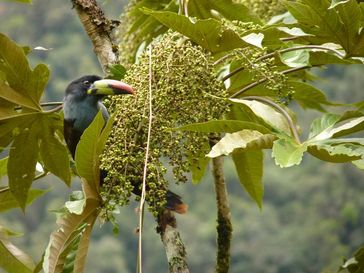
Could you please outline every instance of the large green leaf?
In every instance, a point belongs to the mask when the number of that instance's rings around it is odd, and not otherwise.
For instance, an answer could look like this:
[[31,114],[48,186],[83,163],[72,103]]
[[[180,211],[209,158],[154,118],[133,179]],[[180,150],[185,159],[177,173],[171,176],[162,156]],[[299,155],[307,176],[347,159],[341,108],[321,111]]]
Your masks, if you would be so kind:
[[290,167],[294,165],[298,165],[301,163],[303,156],[304,153],[307,149],[307,144],[300,144],[296,143],[294,139],[288,138],[284,138],[274,141],[272,151],[272,156],[275,160],[275,163],[282,168],[285,167]]
[[217,0],[213,1],[207,0],[189,0],[188,3],[189,15],[197,17],[203,19],[212,18],[212,11],[218,12],[220,14],[225,18],[231,20],[238,20],[244,22],[252,22],[259,23],[260,21],[257,16],[252,13],[250,9],[241,4],[236,3],[230,0]]
[[98,194],[90,187],[89,182],[83,180],[82,182],[84,191],[85,201],[85,205],[81,214],[67,213],[61,216],[57,221],[59,228],[51,234],[50,241],[44,256],[43,269],[45,273],[55,273],[68,272],[72,272],[76,273],[84,271],[85,261],[88,248],[90,233],[97,217],[101,199],[100,201]]
[[[99,185],[100,174],[99,165],[100,160],[99,157],[106,142],[108,136],[111,130],[111,127],[113,122],[114,116],[111,117],[106,125],[103,117],[101,111],[96,115],[93,121],[85,131],[84,131],[78,144],[76,150],[75,158],[77,170],[79,175],[84,178],[89,183],[91,188],[98,189]],[[103,129],[105,125],[105,129]]]
[[288,123],[284,116],[271,107],[261,102],[254,100],[235,99],[231,99],[232,102],[244,104],[250,108],[254,113],[256,115],[262,119],[273,128],[279,131],[283,132],[287,134],[291,134],[290,128]]
[[0,33],[0,69],[4,74],[8,85],[22,96],[27,98],[32,104],[32,108],[37,109],[39,112],[41,109],[39,103],[39,101],[49,77],[49,69],[43,64],[39,65],[32,71],[27,60],[24,50],[14,42],[4,35]]
[[[18,202],[14,197],[9,188],[0,188],[0,212],[2,212],[15,208],[19,207],[19,203]],[[30,205],[36,199],[42,196],[49,191],[37,189],[30,189],[28,195],[26,202],[26,205]]]
[[194,20],[172,12],[162,11],[154,11],[147,9],[143,9],[143,12],[152,16],[166,26],[186,36],[196,43],[213,53],[221,52],[230,50],[237,48],[249,46],[249,44],[243,41],[236,32],[228,28],[221,22],[213,18],[200,20],[201,19]]
[[234,150],[239,149],[262,149],[271,148],[272,144],[275,139],[275,135],[265,134],[265,135],[257,131],[253,130],[243,130],[231,134],[227,133],[218,143],[213,146],[211,150],[207,156],[213,158],[223,155],[227,155],[231,154]]
[[56,130],[50,122],[53,120],[49,117],[47,117],[42,119],[42,132],[41,139],[40,152],[41,158],[46,169],[63,180],[67,185],[70,185],[71,179],[70,167],[69,162],[70,162],[67,148],[58,138]]
[[258,131],[264,134],[270,133],[271,131],[265,127],[257,123],[252,122],[248,121],[230,120],[212,120],[207,122],[190,124],[175,128],[173,130],[189,131],[209,133],[215,132],[218,133],[233,133],[245,129],[249,129]]
[[33,261],[30,256],[29,256],[10,242],[8,238],[10,234],[4,228],[0,227],[0,267],[7,271],[5,272],[28,273],[33,273],[33,269],[36,267]]
[[330,145],[330,143],[326,143],[324,141],[313,144],[308,145],[308,152],[312,155],[324,161],[336,163],[342,163],[354,161],[359,160],[363,157],[364,153],[364,146],[347,143],[343,143],[335,145]]
[[262,178],[263,176],[263,151],[257,150],[251,150],[249,151],[238,151],[232,153],[232,158],[239,177],[240,182],[249,194],[256,202],[261,209],[262,207],[263,196],[264,190]]
[[306,108],[315,109],[321,111],[325,111],[322,105],[338,105],[327,100],[327,99],[324,93],[319,90],[311,85],[303,82],[295,81],[288,81],[288,85],[293,88],[294,92],[293,97],[301,106],[301,107],[305,109]]
[[315,37],[310,39],[318,44],[322,44],[331,42],[341,45],[345,50],[348,56],[361,56],[364,50],[364,46],[362,42],[364,33],[360,31],[362,27],[361,25],[362,17],[359,4],[354,0],[347,1],[330,9],[330,2],[326,0],[300,0],[296,2],[288,2],[287,6],[290,12],[295,18],[304,32],[315,35]]
[[24,128],[15,138],[10,150],[8,162],[8,168],[9,186],[11,191],[18,202],[21,208],[24,210],[26,203],[29,189],[35,176],[35,168],[37,161],[39,147],[38,144],[38,135],[40,132],[40,127],[38,127],[36,123],[32,123],[28,128]]

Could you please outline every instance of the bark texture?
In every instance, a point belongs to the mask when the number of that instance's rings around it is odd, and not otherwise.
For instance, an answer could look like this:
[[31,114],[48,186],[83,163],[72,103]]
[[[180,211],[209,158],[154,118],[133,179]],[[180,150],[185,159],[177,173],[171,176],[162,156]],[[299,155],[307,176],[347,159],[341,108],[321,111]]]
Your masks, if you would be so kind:
[[116,26],[115,22],[110,20],[105,17],[104,13],[95,0],[71,0],[73,5],[76,10],[81,22],[93,45],[95,53],[102,67],[105,74],[108,70],[108,67],[113,64],[117,62],[118,58],[118,54],[117,47],[114,43],[113,34],[112,35],[113,30]]
[[[223,167],[223,157],[218,157],[212,159],[213,165],[213,173],[215,185],[215,189],[217,206],[217,248],[216,273],[226,273],[229,271],[230,263],[230,248],[232,236],[232,232],[231,213],[228,200],[228,195],[224,176]],[[210,144],[212,145],[214,141]]]
[[165,209],[158,217],[158,223],[157,232],[160,233],[161,239],[164,245],[169,266],[169,271],[172,273],[189,273],[189,271],[186,259],[187,254],[183,243],[177,228],[176,220],[174,215],[172,211]]

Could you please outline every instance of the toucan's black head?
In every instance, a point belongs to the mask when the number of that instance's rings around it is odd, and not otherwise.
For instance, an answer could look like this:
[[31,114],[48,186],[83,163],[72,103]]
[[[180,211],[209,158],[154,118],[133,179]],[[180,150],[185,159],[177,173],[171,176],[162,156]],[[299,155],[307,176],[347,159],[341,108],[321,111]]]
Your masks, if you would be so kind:
[[65,96],[68,97],[72,97],[73,100],[83,100],[90,96],[95,98],[92,100],[97,100],[106,95],[134,94],[134,90],[128,85],[120,81],[108,79],[103,79],[96,75],[86,75],[71,82],[66,89]]

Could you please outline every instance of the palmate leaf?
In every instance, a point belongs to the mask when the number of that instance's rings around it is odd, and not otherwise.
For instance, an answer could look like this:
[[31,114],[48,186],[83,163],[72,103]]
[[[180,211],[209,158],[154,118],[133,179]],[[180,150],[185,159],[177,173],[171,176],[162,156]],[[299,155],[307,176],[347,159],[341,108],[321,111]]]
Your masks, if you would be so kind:
[[245,189],[252,198],[257,204],[261,209],[262,206],[264,190],[262,178],[263,176],[263,151],[259,150],[255,150],[243,151],[238,150],[232,153],[232,157],[240,182]]
[[313,38],[307,38],[318,44],[322,44],[332,42],[340,45],[345,49],[347,56],[362,56],[364,52],[364,44],[363,46],[364,34],[361,23],[363,15],[361,13],[360,6],[356,0],[352,0],[343,2],[339,5],[334,5],[334,8],[330,8],[330,0],[298,0],[300,1],[287,3],[287,6],[290,12],[297,20],[300,27],[305,32],[316,36]]
[[[11,144],[7,168],[10,189],[23,210],[27,200],[28,191],[35,176],[35,166],[39,158],[39,152],[43,164],[50,171],[63,180],[68,184],[70,183],[70,175],[68,154],[65,146],[60,138],[62,125],[62,120],[60,115],[55,113],[43,112],[39,102],[49,78],[49,70],[45,64],[39,64],[33,70],[29,65],[24,48],[18,45],[3,34],[0,34],[0,151]],[[20,106],[20,110],[14,111],[15,106]]]
[[0,267],[7,271],[5,272],[29,273],[33,273],[33,269],[36,267],[31,257],[18,248],[9,241],[9,236],[13,236],[14,232],[8,230],[0,226]]
[[85,261],[88,249],[90,233],[97,217],[100,204],[99,195],[89,186],[93,182],[87,182],[83,179],[82,181],[85,199],[85,205],[81,213],[82,214],[67,213],[63,215],[57,220],[58,230],[54,231],[51,235],[50,241],[44,256],[43,269],[45,273],[50,273],[73,272],[75,273],[84,271]]

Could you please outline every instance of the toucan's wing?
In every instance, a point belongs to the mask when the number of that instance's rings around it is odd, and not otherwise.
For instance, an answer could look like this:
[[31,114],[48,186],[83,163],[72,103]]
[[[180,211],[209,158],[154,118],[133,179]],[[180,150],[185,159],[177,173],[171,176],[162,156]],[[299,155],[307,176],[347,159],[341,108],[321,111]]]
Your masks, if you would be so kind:
[[70,151],[73,158],[75,157],[75,153],[77,145],[81,137],[82,133],[82,132],[74,128],[75,119],[71,120],[64,120],[64,137],[66,141],[69,151]]

